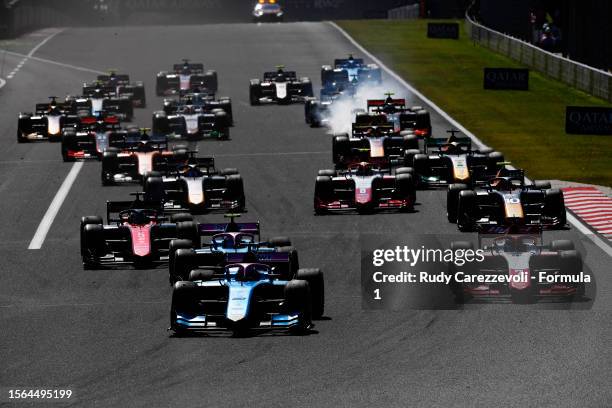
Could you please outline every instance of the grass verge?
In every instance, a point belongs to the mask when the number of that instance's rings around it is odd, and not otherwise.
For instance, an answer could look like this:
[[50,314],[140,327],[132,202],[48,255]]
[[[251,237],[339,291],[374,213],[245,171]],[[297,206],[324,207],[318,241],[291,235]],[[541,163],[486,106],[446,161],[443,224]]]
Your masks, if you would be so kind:
[[[611,106],[605,101],[574,89],[534,71],[530,71],[530,91],[492,91],[483,89],[483,67],[522,67],[519,63],[474,44],[467,38],[461,21],[460,40],[439,40],[426,38],[427,20],[357,20],[339,22],[340,26],[365,47],[439,106],[489,145],[500,151],[517,167],[526,168],[531,179],[558,179],[612,186],[612,136],[568,135],[564,132],[566,105],[593,106]],[[445,137],[445,133],[433,136]]]

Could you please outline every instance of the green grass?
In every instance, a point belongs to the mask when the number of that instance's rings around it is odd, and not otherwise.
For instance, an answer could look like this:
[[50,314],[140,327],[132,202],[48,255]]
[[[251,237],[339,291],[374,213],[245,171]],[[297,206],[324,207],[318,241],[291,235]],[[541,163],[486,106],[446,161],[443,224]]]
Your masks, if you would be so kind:
[[[530,91],[483,91],[483,67],[520,67],[521,65],[510,59],[474,44],[468,39],[461,22],[461,40],[439,40],[426,38],[426,20],[389,21],[384,20],[340,21],[339,23],[350,35],[487,144],[502,152],[517,167],[525,168],[532,179],[558,179],[612,186],[612,136],[567,135],[564,131],[566,105],[593,106],[611,106],[604,101],[558,82],[534,71],[530,72]],[[444,137],[445,133],[438,133],[435,137]]]

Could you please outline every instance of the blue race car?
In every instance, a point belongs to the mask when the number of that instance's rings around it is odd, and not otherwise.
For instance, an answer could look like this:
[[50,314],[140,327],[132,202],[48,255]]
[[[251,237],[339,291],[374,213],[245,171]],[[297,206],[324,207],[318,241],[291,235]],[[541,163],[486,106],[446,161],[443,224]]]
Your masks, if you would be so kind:
[[253,253],[242,262],[228,265],[220,269],[193,269],[189,275],[189,280],[177,282],[174,286],[172,297],[170,329],[179,336],[191,331],[229,330],[237,334],[243,334],[253,330],[287,330],[298,333],[304,333],[311,329],[313,318],[319,318],[323,315],[324,298],[323,273],[318,269],[307,269],[299,270],[295,278],[288,280],[278,275],[274,267],[257,261]]
[[322,66],[321,73],[321,81],[323,89],[329,90],[335,88],[346,88],[353,86],[352,82],[355,81],[359,84],[367,83],[378,84],[382,84],[382,76],[381,69],[375,64],[365,64],[363,58],[354,58],[352,54],[347,59],[335,59],[333,66],[327,65]]
[[[288,237],[277,237],[261,242],[259,222],[243,223],[237,223],[233,220],[239,214],[229,214],[225,216],[232,219],[229,223],[209,224],[199,224],[198,229],[199,236],[190,240],[174,240],[170,243],[169,278],[171,286],[181,280],[187,280],[192,269],[200,267],[221,267],[228,264],[243,262],[245,256],[250,253],[257,261],[275,267],[275,273],[289,280],[295,276],[299,267],[298,254]],[[210,242],[201,243],[202,236],[211,236]]]

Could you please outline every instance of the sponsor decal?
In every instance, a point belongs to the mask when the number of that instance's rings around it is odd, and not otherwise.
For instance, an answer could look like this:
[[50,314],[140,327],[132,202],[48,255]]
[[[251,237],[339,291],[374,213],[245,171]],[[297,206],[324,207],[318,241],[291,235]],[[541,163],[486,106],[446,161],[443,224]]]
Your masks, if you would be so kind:
[[589,107],[567,106],[566,111],[566,124],[565,122],[566,133],[571,134],[611,135],[612,135],[612,108],[602,107]]
[[446,39],[459,39],[459,25],[456,23],[428,23],[427,32],[427,38]]
[[484,89],[501,90],[529,90],[529,69],[505,68],[484,68]]

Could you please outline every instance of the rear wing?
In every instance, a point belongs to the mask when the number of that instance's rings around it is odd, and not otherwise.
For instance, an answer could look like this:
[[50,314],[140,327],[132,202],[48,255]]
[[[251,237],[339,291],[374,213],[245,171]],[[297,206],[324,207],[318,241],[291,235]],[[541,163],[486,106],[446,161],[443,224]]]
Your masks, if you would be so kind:
[[[275,78],[279,75],[277,71],[271,71],[269,72],[265,72],[263,76],[264,81],[265,80],[270,80]],[[283,75],[289,80],[293,80],[297,79],[297,75],[295,71],[282,71]]]
[[[257,258],[257,262],[269,265],[288,263],[290,260],[289,253],[285,252],[256,252],[254,254]],[[230,264],[235,263],[242,263],[246,256],[252,257],[253,253],[227,253],[226,256],[226,262]]]
[[197,71],[201,71],[200,72],[204,70],[204,65],[201,63],[188,63],[184,64],[174,64],[172,69],[176,72],[182,71],[183,69],[187,69],[193,72]]
[[160,214],[162,210],[162,204],[160,201],[146,200],[142,200],[139,196],[144,193],[134,193],[137,198],[133,201],[107,201],[107,220],[109,224],[115,222],[119,222],[120,220],[117,216],[121,211],[132,209],[146,209],[158,211]]
[[378,107],[383,106],[386,104],[390,104],[395,106],[398,107],[404,108],[406,105],[406,100],[404,99],[393,99],[389,100],[381,99],[373,99],[367,101],[367,106],[368,108],[373,107]]
[[363,66],[364,62],[363,58],[359,58],[353,59],[344,58],[342,59],[335,59],[334,62],[334,66],[337,68],[343,68],[349,65],[359,66]]
[[116,90],[116,88],[112,86],[107,86],[93,85],[85,84],[83,87],[82,92],[84,96],[89,97],[93,95],[94,95],[96,90],[100,90],[105,94],[115,94]]
[[365,135],[369,129],[376,128],[374,135],[386,134],[390,134],[394,132],[394,126],[385,122],[385,124],[377,125],[370,125],[366,124],[362,125],[358,124],[352,124],[352,135]]
[[[429,150],[433,150],[440,149],[445,146],[449,145],[448,139],[438,138],[427,138],[425,141],[425,147]],[[472,142],[470,138],[466,137],[455,137],[454,142],[461,146],[466,146],[471,151]]]
[[127,82],[131,81],[129,75],[125,74],[114,74],[113,78],[109,75],[99,75],[97,76],[97,80],[103,82],[109,82],[111,79],[114,79],[120,82]]
[[256,235],[260,240],[260,226],[259,222],[243,223],[237,223],[229,222],[231,223],[203,224],[199,224],[199,232],[201,236],[210,236],[222,233],[229,232],[239,232],[248,233]]

